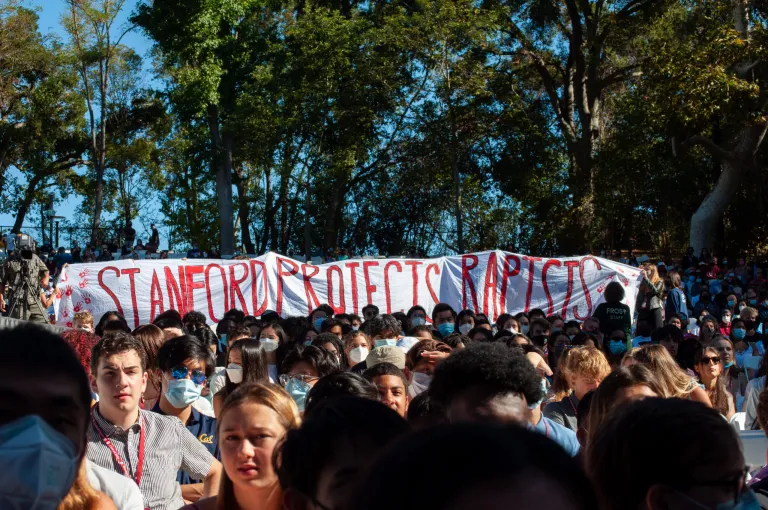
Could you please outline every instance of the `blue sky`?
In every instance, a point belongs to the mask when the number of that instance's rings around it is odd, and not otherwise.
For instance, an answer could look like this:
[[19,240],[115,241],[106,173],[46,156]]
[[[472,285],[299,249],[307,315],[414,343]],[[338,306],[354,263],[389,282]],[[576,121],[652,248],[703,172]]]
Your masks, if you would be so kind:
[[[60,21],[61,15],[65,12],[67,3],[63,0],[28,0],[29,4],[38,8],[40,31],[45,34],[52,34],[58,36],[61,40],[66,40],[66,34],[63,30]],[[151,73],[151,66],[150,53],[152,42],[137,28],[125,36],[123,43],[132,48],[145,58],[145,64],[144,68],[147,74]],[[81,202],[80,197],[74,197],[57,205],[57,215],[65,216],[68,220],[72,218],[75,210]],[[138,0],[127,0],[118,20],[118,27],[127,26],[128,19],[138,3]],[[15,214],[0,214],[0,226],[7,227],[14,225]],[[145,226],[141,224],[141,218],[134,221],[134,226],[141,235]],[[31,221],[27,220],[24,225],[31,225]],[[60,238],[60,243],[64,242]]]

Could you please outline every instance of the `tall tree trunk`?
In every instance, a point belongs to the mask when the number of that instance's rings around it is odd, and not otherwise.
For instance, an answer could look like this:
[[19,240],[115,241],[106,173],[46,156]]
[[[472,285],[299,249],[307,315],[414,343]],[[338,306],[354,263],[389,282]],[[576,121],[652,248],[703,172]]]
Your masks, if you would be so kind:
[[242,169],[238,169],[237,172],[238,178],[236,186],[239,201],[238,216],[240,221],[242,242],[248,254],[256,253],[255,247],[252,240],[250,230],[250,223],[249,218],[250,214],[250,210],[247,198],[247,180],[244,178]]
[[218,107],[211,104],[208,108],[208,120],[214,152],[214,160],[216,164],[216,187],[219,210],[221,240],[220,249],[222,255],[234,255],[234,218],[232,188],[232,147],[233,143],[231,135],[226,133],[222,137],[220,132]]
[[307,263],[311,263],[312,253],[311,219],[311,190],[310,171],[308,168],[307,173],[307,177],[305,187],[305,213],[304,236],[304,249],[305,259]]
[[746,171],[755,166],[754,157],[765,136],[768,123],[763,123],[743,128],[738,135],[736,147],[731,151],[718,150],[714,143],[704,144],[712,153],[720,158],[722,170],[718,179],[713,188],[706,196],[691,218],[690,239],[690,246],[694,248],[694,253],[700,253],[702,248],[712,250],[717,225],[734,196],[742,184]]
[[13,232],[20,232],[27,213],[28,212],[33,200],[38,186],[43,179],[43,175],[35,175],[29,182],[25,190],[24,197],[17,212],[13,228]]

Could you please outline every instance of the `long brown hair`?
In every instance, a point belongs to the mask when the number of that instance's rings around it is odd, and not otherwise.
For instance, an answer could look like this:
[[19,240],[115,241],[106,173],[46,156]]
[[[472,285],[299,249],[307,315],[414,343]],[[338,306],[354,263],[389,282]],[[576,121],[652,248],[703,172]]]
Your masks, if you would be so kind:
[[148,383],[159,393],[161,388],[161,383],[160,379],[155,370],[159,368],[157,360],[157,355],[160,348],[165,342],[165,337],[162,330],[158,327],[151,324],[139,326],[131,334],[140,341],[146,354],[147,360]]
[[[298,408],[288,393],[280,386],[270,383],[262,383],[258,384],[241,384],[226,398],[217,418],[217,428],[220,429],[225,417],[228,412],[245,404],[253,403],[263,405],[273,410],[277,415],[286,432],[299,427],[301,420]],[[218,510],[227,510],[239,508],[235,498],[233,483],[224,470],[222,474],[217,503]],[[217,429],[217,436],[221,439],[221,435]],[[275,484],[279,485],[276,479]]]
[[[725,386],[723,374],[724,376],[726,372],[721,361],[721,372],[716,381],[713,390],[705,389],[712,403],[712,407],[725,416],[727,416],[729,408],[728,391]],[[720,353],[713,347],[709,346],[702,349],[697,350],[694,356],[694,367],[700,365],[702,357],[706,354],[712,354],[720,359]],[[699,375],[701,381],[701,376],[698,370],[696,370]]]
[[666,348],[660,345],[647,345],[642,347],[635,353],[634,358],[637,362],[642,364],[649,368],[660,384],[663,391],[663,397],[668,398],[687,398],[693,389],[695,384],[694,379],[681,369],[677,363],[668,352]]

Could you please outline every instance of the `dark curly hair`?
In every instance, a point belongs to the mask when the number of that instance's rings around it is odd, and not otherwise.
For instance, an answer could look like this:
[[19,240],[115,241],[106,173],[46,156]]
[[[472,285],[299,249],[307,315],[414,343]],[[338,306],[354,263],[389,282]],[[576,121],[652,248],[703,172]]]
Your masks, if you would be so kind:
[[130,334],[119,331],[108,333],[94,346],[90,362],[92,375],[96,376],[100,359],[105,358],[132,350],[136,352],[140,360],[142,372],[147,371],[147,356],[143,346],[140,340]]
[[523,395],[528,403],[539,402],[543,397],[543,391],[541,387],[541,379],[532,365],[519,349],[511,348],[499,343],[474,343],[463,350],[458,350],[437,366],[429,390],[430,398],[446,409],[452,400],[461,393],[472,387],[478,388],[489,397],[511,393]]

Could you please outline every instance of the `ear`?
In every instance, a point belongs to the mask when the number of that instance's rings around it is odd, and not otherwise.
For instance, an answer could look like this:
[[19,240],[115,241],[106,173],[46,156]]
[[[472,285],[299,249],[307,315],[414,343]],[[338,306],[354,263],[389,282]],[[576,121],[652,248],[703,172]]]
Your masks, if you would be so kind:
[[283,492],[283,503],[286,510],[305,510],[308,506],[308,498],[303,494],[291,488],[289,488]]
[[90,385],[93,392],[93,393],[98,394],[98,390],[96,378],[92,372],[89,377]]
[[149,372],[145,371],[142,375],[142,388],[141,390],[142,394],[146,391],[147,383],[149,375]]
[[408,382],[410,383],[412,380],[412,373],[406,366],[403,370],[404,373]]

